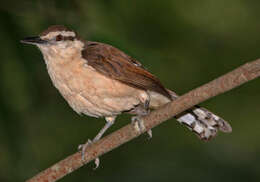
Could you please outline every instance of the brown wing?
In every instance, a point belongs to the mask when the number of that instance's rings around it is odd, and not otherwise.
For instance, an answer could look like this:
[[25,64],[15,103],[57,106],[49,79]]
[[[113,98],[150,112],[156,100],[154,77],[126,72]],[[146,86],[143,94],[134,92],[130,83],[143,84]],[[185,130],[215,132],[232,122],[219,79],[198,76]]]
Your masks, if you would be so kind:
[[118,49],[112,46],[106,44],[95,42],[91,42],[86,42],[84,50],[82,50],[82,57],[88,61],[88,65],[92,66],[95,69],[102,74],[111,78],[119,81],[134,87],[144,90],[149,90],[157,92],[171,99],[171,97],[169,93],[164,87],[158,79],[149,72],[142,67],[141,63],[132,58],[124,53]]

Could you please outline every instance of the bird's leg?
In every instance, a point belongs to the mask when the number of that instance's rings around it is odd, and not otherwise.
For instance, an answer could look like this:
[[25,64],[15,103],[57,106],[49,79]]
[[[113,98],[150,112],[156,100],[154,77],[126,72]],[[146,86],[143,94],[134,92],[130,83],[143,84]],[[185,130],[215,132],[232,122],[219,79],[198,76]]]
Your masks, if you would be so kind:
[[[136,116],[134,116],[131,118],[132,122],[133,125],[136,130],[140,133],[141,133],[147,129],[145,127],[143,121],[141,118],[142,117],[148,114],[149,114],[150,110],[149,109],[150,99],[148,96],[145,101],[138,106],[132,111],[130,112],[136,114]],[[149,139],[152,138],[152,131],[150,128],[147,132],[148,136],[149,134]]]
[[[106,131],[109,128],[113,125],[116,118],[115,116],[111,116],[109,117],[105,117],[106,123],[105,125],[99,132],[92,141],[89,138],[88,141],[84,144],[79,145],[78,149],[81,150],[82,156],[82,161],[84,161],[84,157],[85,153],[87,147],[93,143],[97,142],[103,135]],[[95,161],[96,166],[95,169],[98,168],[99,164],[99,158],[96,158]]]
[[105,125],[99,132],[95,137],[93,140],[93,142],[95,142],[99,140],[101,138],[108,128],[109,128],[114,124],[115,118],[116,117],[106,117],[105,120],[106,120],[106,124]]

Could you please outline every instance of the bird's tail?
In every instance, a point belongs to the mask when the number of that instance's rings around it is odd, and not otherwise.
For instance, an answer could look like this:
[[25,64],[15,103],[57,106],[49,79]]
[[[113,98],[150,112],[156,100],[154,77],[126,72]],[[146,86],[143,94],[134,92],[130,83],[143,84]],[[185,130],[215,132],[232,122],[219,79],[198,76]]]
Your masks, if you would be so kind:
[[[201,139],[207,141],[215,137],[218,131],[222,131],[223,132],[228,133],[232,131],[232,129],[229,123],[218,116],[211,112],[206,109],[199,106],[196,106],[174,117],[180,122],[180,123],[186,126],[192,131]],[[170,102],[170,100],[164,96],[158,93],[154,92],[150,92],[151,99],[150,102],[150,107],[151,109],[155,109],[169,102]],[[178,96],[174,91],[168,90],[172,98],[172,100],[175,100]]]
[[[232,129],[229,123],[223,119],[211,112],[206,109],[199,106],[196,106],[180,114],[175,117],[180,123],[185,125],[186,126],[197,135],[200,139],[208,141],[212,138],[214,138],[219,130],[223,132],[228,133],[232,131]],[[168,90],[174,101],[178,96],[178,95],[172,91]]]

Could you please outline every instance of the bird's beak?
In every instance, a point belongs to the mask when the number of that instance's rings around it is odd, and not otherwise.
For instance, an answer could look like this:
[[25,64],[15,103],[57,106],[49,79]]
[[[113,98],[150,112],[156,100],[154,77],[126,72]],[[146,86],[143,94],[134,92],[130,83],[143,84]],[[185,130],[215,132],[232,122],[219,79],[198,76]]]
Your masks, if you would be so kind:
[[22,40],[21,39],[21,43],[31,44],[35,45],[40,44],[46,44],[48,41],[42,39],[38,36],[33,36],[35,37],[28,37]]

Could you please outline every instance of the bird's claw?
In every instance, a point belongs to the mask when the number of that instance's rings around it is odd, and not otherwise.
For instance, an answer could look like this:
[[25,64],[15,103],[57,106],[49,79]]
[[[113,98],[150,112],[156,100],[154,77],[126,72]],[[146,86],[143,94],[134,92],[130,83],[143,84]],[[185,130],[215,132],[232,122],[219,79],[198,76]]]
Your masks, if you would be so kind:
[[148,136],[148,139],[151,139],[152,137],[152,130],[150,128],[147,132]]
[[81,144],[78,146],[78,150],[82,151],[81,152],[82,161],[84,162],[85,159],[84,156],[86,149],[86,148],[92,144],[92,142],[89,138],[88,140],[85,144]]
[[146,129],[144,125],[143,120],[138,116],[134,116],[131,118],[131,122],[135,130],[139,133],[141,133],[145,131]]
[[[131,122],[133,126],[138,133],[142,133],[147,130],[146,129],[146,128],[142,119],[138,116],[134,116],[130,119],[132,120]],[[147,133],[149,137],[150,140],[152,137],[152,131],[150,128],[147,132]]]
[[99,157],[98,159],[97,157],[95,160],[95,165],[96,165],[93,169],[95,170],[99,167],[100,161]]
[[[81,144],[78,146],[78,150],[81,150],[82,163],[83,162],[85,161],[85,156],[84,158],[85,154],[86,148],[90,146],[93,142],[89,139],[88,140],[85,144]],[[96,158],[95,161],[95,165],[96,165],[94,169],[94,170],[98,168],[100,163],[100,162],[99,158]]]

